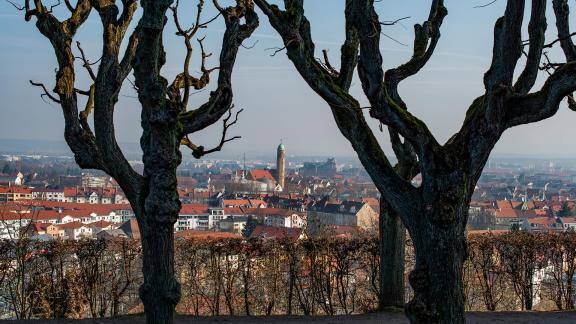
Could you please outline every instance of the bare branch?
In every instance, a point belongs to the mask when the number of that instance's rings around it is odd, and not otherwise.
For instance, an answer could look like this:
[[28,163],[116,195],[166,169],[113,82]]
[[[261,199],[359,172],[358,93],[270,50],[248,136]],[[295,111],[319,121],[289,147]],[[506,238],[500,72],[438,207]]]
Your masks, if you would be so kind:
[[125,80],[131,71],[132,69],[132,64],[135,57],[136,51],[138,44],[138,36],[140,32],[140,26],[137,26],[133,32],[131,36],[130,34],[128,45],[127,45],[123,56],[119,66],[119,80]]
[[90,0],[78,0],[78,1],[70,17],[62,23],[63,25],[63,29],[67,31],[67,33],[71,36],[75,35],[79,27],[85,22],[89,15],[92,7]]
[[[357,14],[351,18],[360,36],[360,56],[358,70],[359,75],[362,82],[365,95],[369,98],[371,105],[370,115],[398,132],[418,149],[418,154],[422,159],[424,144],[438,148],[439,144],[423,122],[408,112],[405,104],[398,92],[398,86],[401,81],[421,70],[429,60],[433,53],[440,37],[440,27],[447,12],[442,1],[432,1],[429,17],[422,25],[418,24],[414,26],[415,33],[413,54],[410,60],[396,68],[388,70],[385,75],[382,69],[383,61],[379,46],[380,42],[381,26],[376,12],[370,1],[365,0],[357,2]],[[427,152],[436,151],[432,149]]]
[[576,90],[576,78],[573,77],[576,75],[576,61],[571,61],[558,68],[546,81],[540,91],[522,96],[515,96],[509,99],[506,104],[506,127],[509,128],[518,125],[537,122],[550,117],[556,113],[562,100]]
[[399,18],[395,20],[391,21],[384,21],[380,22],[381,25],[386,26],[390,26],[395,25],[399,23],[404,20],[411,18],[410,16],[406,16],[406,17]]
[[472,8],[482,8],[487,7],[493,4],[499,0],[493,0],[489,2],[481,5],[477,5]]
[[282,46],[284,47],[278,47],[266,48],[265,51],[274,51],[269,55],[272,57],[276,56],[276,54],[277,54],[285,50],[286,50],[286,46]]
[[485,76],[484,81],[486,89],[491,89],[495,87],[511,85],[515,66],[522,53],[521,30],[524,12],[525,0],[519,1],[508,1],[504,16],[498,19],[495,25],[494,32],[494,43],[492,64]]
[[61,1],[59,0],[58,1],[56,4],[51,5],[49,11],[48,9],[48,13],[52,13],[54,8],[59,7],[57,6],[61,5]]
[[77,47],[81,54],[81,58],[83,62],[83,67],[86,69],[90,76],[93,81],[97,80],[96,79],[96,76],[93,71],[91,67],[91,65],[96,64],[100,59],[98,60],[94,63],[90,63],[86,57],[84,52],[79,41],[76,42]]
[[355,70],[358,64],[359,44],[359,38],[358,31],[352,22],[354,13],[353,10],[353,6],[350,4],[345,7],[345,40],[340,50],[340,69],[339,73],[338,84],[342,89],[349,90]]
[[408,46],[408,45],[391,36],[387,34],[382,31],[381,34],[382,35],[387,38],[400,45],[404,46]]
[[[566,39],[561,38],[557,38],[557,39],[545,45],[544,44],[544,48],[551,48],[557,43]],[[576,32],[573,32],[566,37],[569,38],[576,36]]]
[[[251,2],[238,1],[235,7],[221,8],[216,0],[214,3],[222,14],[226,25],[226,29],[222,41],[222,48],[219,59],[218,72],[218,85],[216,90],[211,92],[209,100],[198,108],[180,114],[179,118],[184,127],[182,131],[181,138],[211,125],[219,120],[228,110],[232,103],[232,91],[231,86],[232,82],[231,78],[234,64],[238,51],[242,44],[252,33],[259,24],[258,18]],[[205,72],[213,69],[208,69],[204,68]],[[203,52],[203,56],[209,55]]]
[[201,72],[204,74],[208,74],[212,72],[213,71],[218,69],[218,67],[210,68],[211,69],[206,68],[206,59],[212,56],[212,53],[206,53],[203,42],[205,39],[205,37],[203,37],[196,40],[199,44],[201,49]]
[[64,0],[66,6],[68,10],[72,13],[74,12],[74,8],[70,2],[69,0]]
[[527,93],[533,86],[537,77],[543,49],[545,41],[546,23],[546,4],[547,0],[532,0],[531,16],[529,26],[529,50],[525,67],[514,86],[514,90],[518,93],[523,94]]
[[569,23],[569,6],[567,0],[553,0],[553,7],[556,18],[556,24],[558,32],[558,38],[560,42],[562,49],[566,57],[567,61],[571,61],[576,60],[576,47],[573,42],[571,38],[570,28]]
[[4,0],[10,4],[15,8],[20,11],[24,11],[26,8],[26,6],[25,5],[21,6],[21,7],[17,5],[17,4],[10,0]]
[[[358,45],[367,39],[380,38],[380,25],[378,20],[373,20],[360,9],[371,5],[366,1],[346,1],[346,40],[341,49],[341,70],[338,78],[334,78],[328,70],[327,66],[321,64],[314,56],[314,44],[311,37],[310,24],[304,14],[303,1],[285,1],[285,10],[281,10],[275,5],[270,5],[266,0],[254,0],[257,6],[265,13],[274,29],[279,33],[283,40],[288,57],[292,62],[302,77],[315,92],[327,102],[330,107],[337,125],[342,133],[350,142],[360,158],[364,166],[378,185],[378,189],[389,198],[392,206],[398,210],[407,210],[413,208],[417,203],[407,207],[403,196],[414,193],[415,188],[397,174],[391,165],[366,121],[362,110],[357,100],[350,96],[348,92],[354,70],[358,61]],[[370,22],[368,27],[362,28],[356,23],[361,20]],[[393,193],[389,188],[402,188]],[[381,86],[382,78],[380,78],[378,86]]]
[[327,49],[323,49],[322,51],[324,60],[323,64],[326,69],[332,76],[337,78],[339,74],[339,73],[331,64],[329,60],[328,51]]
[[215,147],[211,149],[207,150],[202,146],[198,146],[194,144],[190,141],[188,137],[184,137],[181,141],[181,144],[186,146],[190,148],[194,157],[198,159],[208,154],[220,151],[223,147],[225,143],[241,138],[241,136],[234,136],[230,138],[227,138],[227,133],[229,128],[237,123],[239,114],[244,110],[242,109],[238,110],[235,115],[234,120],[230,121],[232,114],[232,109],[235,107],[232,105],[228,110],[228,114],[223,120],[223,127],[221,139],[219,144]]
[[[172,83],[169,89],[169,96],[177,105],[181,106],[181,111],[186,111],[190,95],[190,87],[199,90],[207,86],[209,82],[209,77],[211,72],[218,68],[206,69],[206,59],[212,55],[211,53],[206,53],[203,44],[204,38],[199,38],[198,41],[201,51],[201,70],[202,74],[200,78],[195,78],[189,75],[189,67],[192,56],[193,49],[191,40],[200,28],[204,28],[222,14],[220,13],[213,18],[204,23],[200,23],[204,6],[204,0],[198,1],[195,23],[189,28],[185,30],[182,26],[179,19],[178,12],[179,0],[177,0],[174,5],[169,8],[172,12],[174,21],[177,31],[176,35],[184,38],[184,42],[186,49],[186,54],[183,66],[183,72],[177,75],[175,79]],[[183,98],[180,98],[180,89],[184,89]]]
[[41,95],[42,98],[47,97],[54,102],[60,104],[61,102],[61,101],[51,94],[47,89],[43,83],[38,83],[34,82],[31,80],[29,80],[30,84],[34,86],[36,86],[42,88],[43,92]]
[[255,40],[253,44],[251,45],[247,45],[241,44],[241,48],[242,47],[245,49],[251,49],[255,48],[255,47],[259,42],[259,40]]

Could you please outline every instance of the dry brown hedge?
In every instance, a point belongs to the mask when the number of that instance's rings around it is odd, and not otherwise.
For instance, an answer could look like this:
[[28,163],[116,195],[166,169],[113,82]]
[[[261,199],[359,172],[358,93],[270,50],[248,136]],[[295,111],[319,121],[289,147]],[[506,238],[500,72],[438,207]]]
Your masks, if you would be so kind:
[[[329,315],[363,313],[375,310],[378,296],[379,242],[373,237],[308,239],[300,241],[223,239],[211,240],[179,239],[176,243],[175,263],[182,296],[177,312],[198,315],[281,315],[288,314]],[[0,241],[0,316],[12,318],[75,318],[116,316],[142,310],[137,292],[141,282],[141,250],[138,242],[130,240],[103,241],[97,240],[38,242],[23,239],[18,241]],[[576,233],[539,233],[511,232],[499,235],[475,235],[469,237],[469,258],[465,265],[464,274],[467,310],[473,310],[574,309],[574,290],[572,282],[576,268]],[[406,254],[407,274],[413,264],[412,246],[408,240]],[[408,286],[406,298],[410,298],[410,290]]]

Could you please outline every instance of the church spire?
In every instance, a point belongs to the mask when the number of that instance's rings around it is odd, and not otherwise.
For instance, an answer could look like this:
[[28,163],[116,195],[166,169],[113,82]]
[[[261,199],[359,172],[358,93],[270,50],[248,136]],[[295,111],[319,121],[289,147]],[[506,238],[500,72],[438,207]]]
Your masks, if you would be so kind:
[[276,167],[277,171],[277,182],[284,191],[285,179],[285,157],[286,159],[285,147],[281,140],[279,145],[277,149],[277,163]]

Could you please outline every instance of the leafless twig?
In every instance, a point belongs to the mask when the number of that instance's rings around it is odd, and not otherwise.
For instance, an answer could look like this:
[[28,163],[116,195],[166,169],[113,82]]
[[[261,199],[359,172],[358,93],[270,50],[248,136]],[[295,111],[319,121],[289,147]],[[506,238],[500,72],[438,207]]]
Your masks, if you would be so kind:
[[40,87],[43,89],[44,93],[41,94],[41,98],[43,99],[46,97],[47,97],[56,103],[60,103],[60,100],[58,99],[50,93],[43,83],[40,83],[34,82],[31,80],[29,80],[30,84],[34,86]]

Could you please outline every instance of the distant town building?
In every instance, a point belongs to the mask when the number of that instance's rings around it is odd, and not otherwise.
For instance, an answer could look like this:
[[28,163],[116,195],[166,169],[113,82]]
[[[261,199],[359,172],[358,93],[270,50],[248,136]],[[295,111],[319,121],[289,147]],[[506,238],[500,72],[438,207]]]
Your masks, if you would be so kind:
[[241,234],[247,223],[248,219],[248,217],[244,216],[240,216],[236,217],[229,217],[220,221],[219,226],[221,231],[234,233],[237,234]]
[[0,202],[12,202],[24,200],[32,200],[32,189],[27,187],[19,186],[8,186],[6,187],[0,187]]
[[25,180],[24,179],[24,175],[20,172],[19,171],[14,181],[14,183],[16,186],[20,186],[24,185]]
[[336,163],[334,158],[330,158],[325,162],[305,162],[303,166],[300,171],[301,174],[306,177],[316,177],[331,178],[335,176],[337,172]]
[[66,201],[64,193],[64,189],[59,189],[43,188],[41,189],[35,188],[33,189],[32,190],[32,199],[35,200],[42,200],[60,202],[64,202]]
[[339,203],[331,203],[327,200],[323,200],[309,208],[307,212],[307,227],[309,235],[319,235],[325,228],[333,226],[353,226],[361,228],[365,230],[377,230],[378,226],[378,219],[379,215],[369,204],[364,202],[346,201]]
[[276,170],[277,176],[277,182],[281,189],[279,190],[282,190],[285,186],[285,166],[286,154],[285,147],[283,143],[282,143],[278,146],[277,151],[277,161],[276,166],[277,166]]
[[245,213],[246,215],[255,219],[261,224],[268,226],[276,227],[303,228],[305,225],[305,218],[304,213],[293,211],[295,210],[276,208],[252,208],[250,209],[245,209]]

